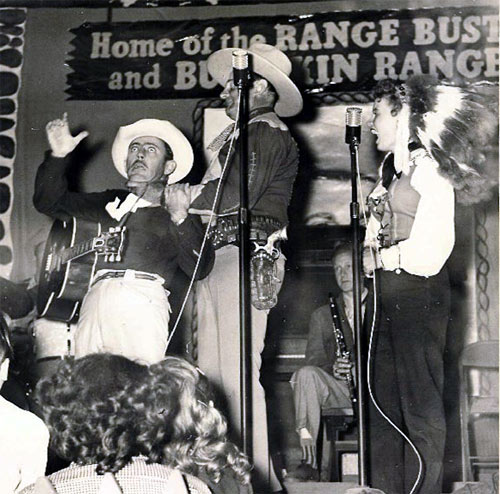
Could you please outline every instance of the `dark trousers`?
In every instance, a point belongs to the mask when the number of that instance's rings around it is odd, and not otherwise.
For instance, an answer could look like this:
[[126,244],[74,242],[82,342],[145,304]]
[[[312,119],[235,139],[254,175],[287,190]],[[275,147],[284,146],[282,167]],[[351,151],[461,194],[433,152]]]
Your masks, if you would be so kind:
[[[449,283],[447,272],[444,268],[438,275],[428,278],[411,275],[405,272],[400,273],[377,271],[380,290],[378,300],[378,323],[375,330],[372,353],[372,384],[378,404],[384,412],[414,443],[423,460],[424,469],[417,492],[421,494],[441,494],[446,427],[442,396],[443,390],[443,354],[450,307]],[[382,489],[386,494],[398,494],[409,493],[418,475],[418,460],[412,449],[369,402],[369,447],[371,486]]]

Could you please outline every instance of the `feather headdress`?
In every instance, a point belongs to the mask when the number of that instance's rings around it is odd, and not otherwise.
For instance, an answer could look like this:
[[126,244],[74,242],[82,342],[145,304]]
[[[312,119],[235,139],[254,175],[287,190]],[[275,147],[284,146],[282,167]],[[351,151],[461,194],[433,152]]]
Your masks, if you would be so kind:
[[438,163],[440,173],[448,178],[456,190],[457,199],[463,203],[473,203],[489,198],[494,181],[492,177],[487,175],[485,152],[497,133],[498,120],[495,114],[496,104],[488,103],[485,96],[470,88],[457,87],[440,81],[433,77],[424,75],[411,76],[404,84],[396,84],[392,96],[392,104],[397,100],[399,108],[395,162],[404,170],[408,165],[407,139],[412,139],[421,143],[426,150]]

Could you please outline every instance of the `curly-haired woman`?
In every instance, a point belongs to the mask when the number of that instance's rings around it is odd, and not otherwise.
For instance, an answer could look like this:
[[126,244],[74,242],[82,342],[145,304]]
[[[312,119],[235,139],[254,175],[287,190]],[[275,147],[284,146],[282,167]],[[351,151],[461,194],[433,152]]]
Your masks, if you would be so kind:
[[[378,149],[387,153],[381,167],[380,180],[368,199],[371,215],[367,228],[366,245],[372,248],[372,255],[365,255],[365,270],[375,272],[379,316],[372,345],[374,362],[371,381],[380,410],[370,412],[373,486],[383,489],[386,494],[414,493],[431,494],[441,493],[446,428],[443,404],[443,356],[450,305],[450,290],[446,265],[455,243],[455,199],[465,203],[471,203],[488,197],[491,184],[483,173],[486,162],[483,150],[495,131],[496,119],[488,111],[481,95],[474,91],[445,84],[427,76],[413,76],[403,84],[388,80],[382,81],[376,86],[372,128]],[[380,411],[405,432],[419,455],[383,417]]]
[[[227,438],[227,421],[214,406],[213,398],[207,378],[194,366],[182,358],[169,356],[162,361],[149,367],[150,378],[143,387],[137,387],[130,396],[130,400],[143,402],[144,406],[141,410],[142,416],[138,421],[139,436],[142,444],[148,447],[142,452],[153,461],[174,467],[203,479],[215,494],[231,494],[251,492],[250,481],[250,465],[245,455],[231,442]],[[173,396],[178,407],[178,412],[173,420],[164,411],[170,408]]]
[[[128,494],[140,490],[141,494],[178,494],[172,485],[178,482],[179,471],[172,467],[155,463],[146,453],[151,445],[141,442],[147,436],[142,436],[137,423],[148,397],[144,395],[136,401],[130,398],[134,389],[138,388],[152,390],[147,384],[150,380],[149,368],[121,356],[108,354],[93,354],[82,358],[63,362],[53,375],[39,382],[36,392],[36,398],[50,432],[52,446],[60,457],[72,462],[70,466],[47,477],[59,494],[69,494],[84,492],[90,494],[97,494],[111,473],[123,494]],[[174,421],[179,409],[179,403],[175,392],[169,393],[166,388],[163,404],[164,431],[155,446],[165,443],[172,434]],[[209,494],[210,491],[204,482],[187,473],[184,477],[188,494]],[[25,494],[36,492],[33,484],[22,491]]]

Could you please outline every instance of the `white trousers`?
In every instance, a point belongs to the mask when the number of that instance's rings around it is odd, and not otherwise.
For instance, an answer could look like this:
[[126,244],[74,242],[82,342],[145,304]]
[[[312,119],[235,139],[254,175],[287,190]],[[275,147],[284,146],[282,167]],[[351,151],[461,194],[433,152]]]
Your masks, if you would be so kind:
[[[239,254],[237,246],[229,245],[216,250],[215,265],[209,276],[197,283],[198,335],[198,365],[212,382],[216,384],[224,393],[228,405],[227,416],[232,431],[240,433],[240,347],[239,318]],[[281,486],[275,474],[269,454],[265,392],[259,380],[261,361],[261,353],[264,348],[268,311],[259,311],[252,306],[251,315],[252,361],[253,441],[253,455],[257,484],[259,480],[271,491],[280,490]],[[278,259],[282,280],[283,274],[284,258]]]
[[83,301],[75,334],[75,354],[77,358],[93,353],[107,352],[122,355],[133,360],[149,364],[157,362],[164,357],[167,346],[170,311],[168,296],[160,281],[138,279],[114,278],[99,280],[89,291]]

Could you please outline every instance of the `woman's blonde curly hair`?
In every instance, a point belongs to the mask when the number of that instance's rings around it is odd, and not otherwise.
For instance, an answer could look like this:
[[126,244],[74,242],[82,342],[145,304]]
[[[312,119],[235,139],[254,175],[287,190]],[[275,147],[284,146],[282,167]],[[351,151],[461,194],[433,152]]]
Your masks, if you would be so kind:
[[207,379],[199,369],[184,359],[173,356],[169,356],[160,362],[149,367],[150,376],[146,389],[142,387],[132,391],[128,398],[136,403],[143,402],[141,408],[143,417],[139,419],[140,443],[148,445],[148,450],[143,452],[152,461],[178,468],[185,473],[196,475],[203,471],[215,482],[219,481],[224,470],[230,469],[241,484],[249,484],[251,466],[246,456],[231,442],[227,439],[227,423],[221,412],[214,407],[212,393]]

